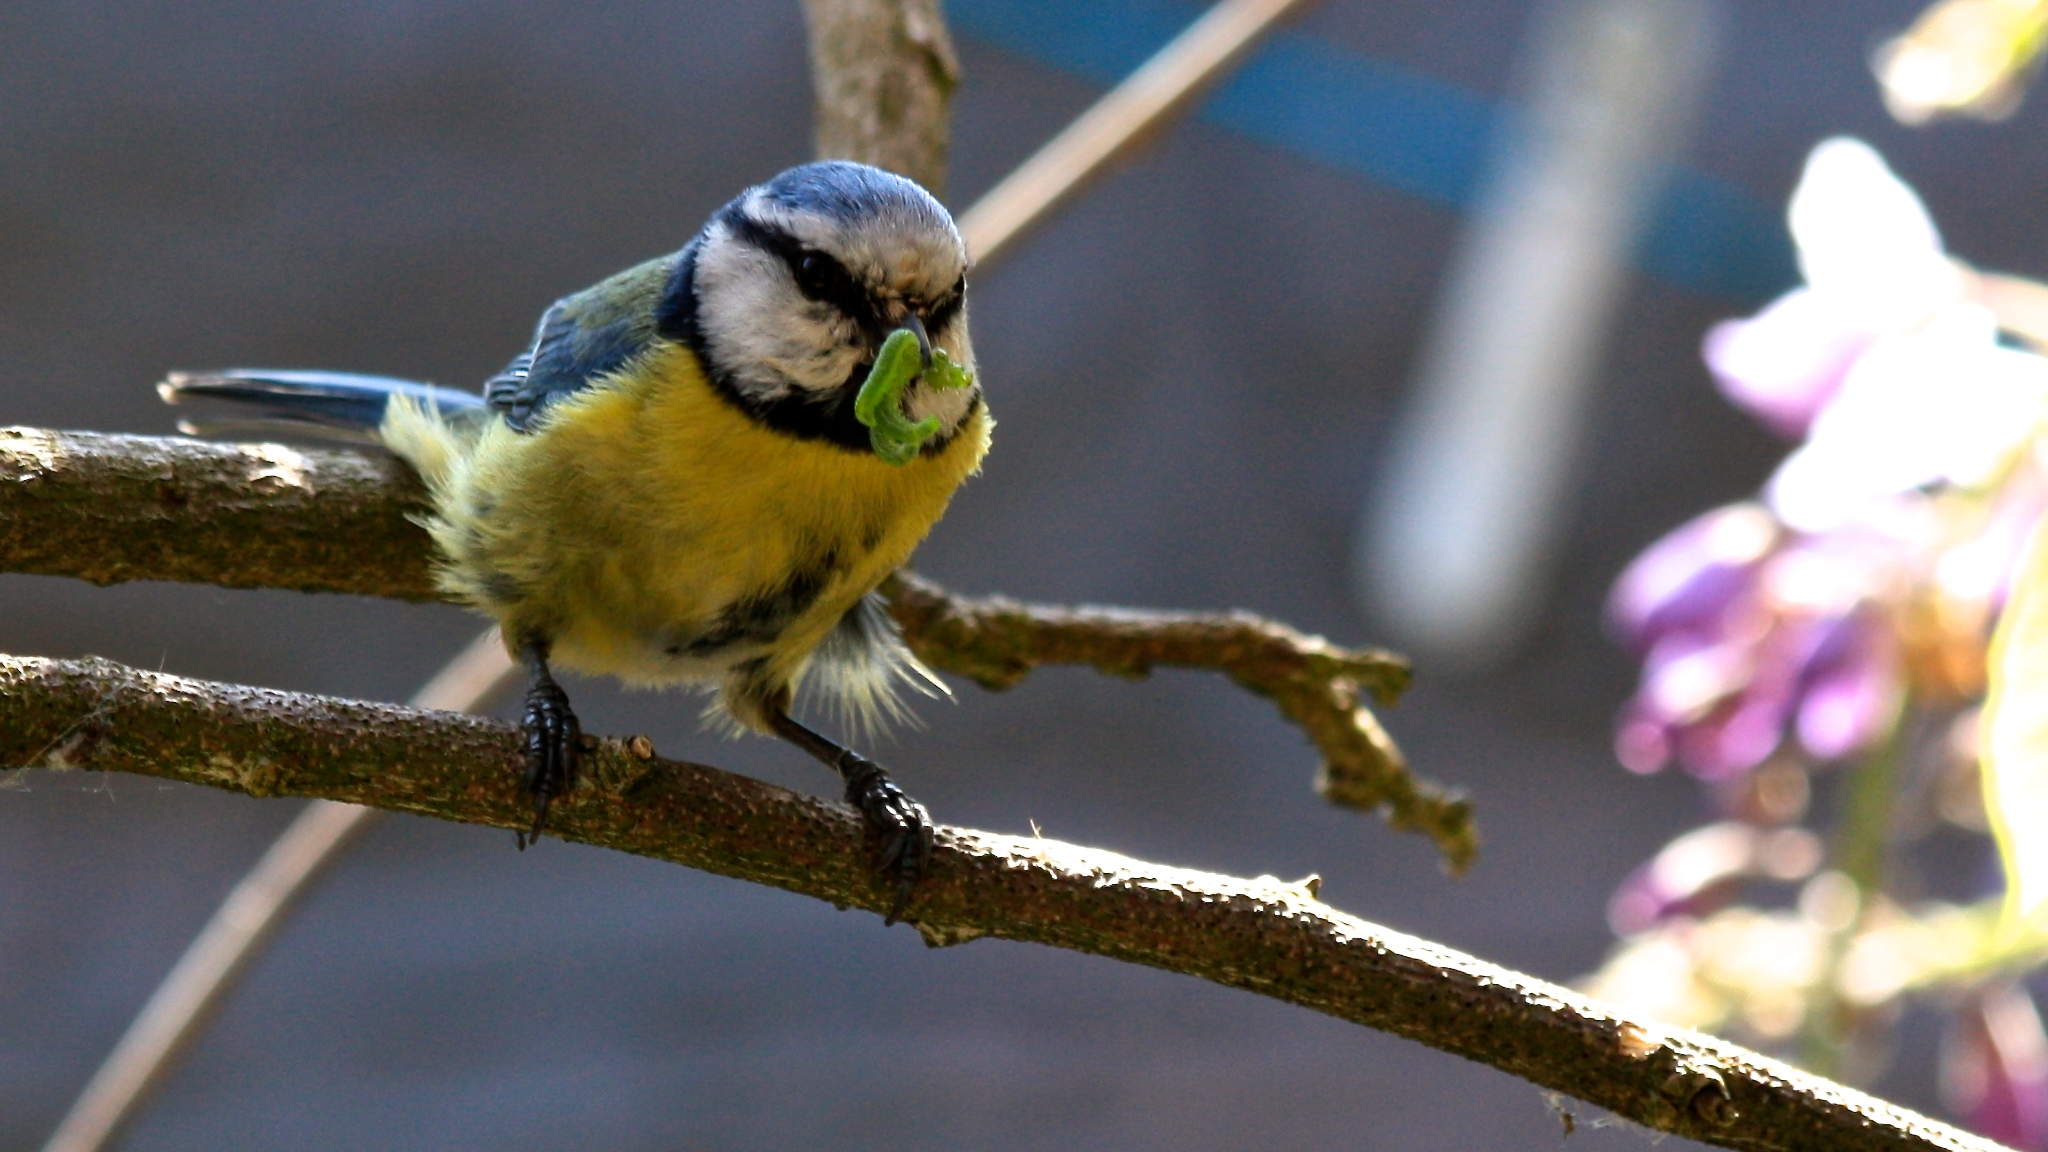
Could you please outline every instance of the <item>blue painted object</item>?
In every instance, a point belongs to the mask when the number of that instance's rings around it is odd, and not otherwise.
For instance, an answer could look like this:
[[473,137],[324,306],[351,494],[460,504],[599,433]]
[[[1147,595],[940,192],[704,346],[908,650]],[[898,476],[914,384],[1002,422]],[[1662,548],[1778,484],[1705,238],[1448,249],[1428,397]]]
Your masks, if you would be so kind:
[[[1494,132],[1505,124],[1499,108],[1474,93],[1403,67],[1356,54],[1301,33],[1281,32],[1270,36],[1196,112],[1206,120],[1429,202],[1463,210],[1475,202]],[[1672,176],[1636,259],[1644,273],[1673,285],[1747,304],[1761,303],[1799,282],[1783,214],[1748,190],[1721,178],[1680,167]],[[1186,26],[1200,9],[1168,0],[949,0],[947,15],[960,32],[1006,51],[1106,84],[1119,81]]]

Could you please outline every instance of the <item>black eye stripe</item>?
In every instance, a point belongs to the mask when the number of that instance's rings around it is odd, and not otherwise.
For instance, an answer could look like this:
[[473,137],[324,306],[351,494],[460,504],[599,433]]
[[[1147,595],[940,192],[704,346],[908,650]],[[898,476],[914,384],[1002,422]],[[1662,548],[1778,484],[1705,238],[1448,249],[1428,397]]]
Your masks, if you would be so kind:
[[882,326],[871,299],[847,269],[834,257],[807,247],[784,231],[761,223],[736,210],[729,213],[725,222],[736,239],[778,258],[787,268],[800,291],[809,299],[830,304],[862,327],[878,331]]
[[[834,256],[808,247],[783,230],[748,217],[735,206],[726,212],[724,222],[736,240],[774,256],[784,264],[800,292],[808,299],[831,305],[865,330],[873,339],[880,340],[888,327],[871,295]],[[928,329],[937,333],[953,321],[962,309],[967,285],[964,274],[943,297],[921,311]]]
[[785,257],[800,291],[809,299],[832,304],[845,314],[865,324],[879,324],[871,297],[838,261],[825,253],[804,250],[792,260]]

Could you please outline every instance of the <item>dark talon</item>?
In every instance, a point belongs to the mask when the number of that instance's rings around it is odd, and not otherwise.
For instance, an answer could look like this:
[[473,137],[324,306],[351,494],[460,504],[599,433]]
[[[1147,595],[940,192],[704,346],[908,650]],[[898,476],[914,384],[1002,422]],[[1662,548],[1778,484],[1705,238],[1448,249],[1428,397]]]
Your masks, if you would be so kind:
[[776,733],[840,773],[846,782],[846,799],[860,811],[869,830],[883,838],[877,869],[894,882],[895,896],[884,923],[893,925],[903,914],[916,881],[922,876],[932,853],[934,826],[926,810],[893,782],[875,762],[841,746],[794,720],[784,711],[771,711],[768,724]]
[[851,751],[842,752],[836,765],[846,778],[846,800],[860,810],[870,830],[885,837],[877,869],[895,881],[896,895],[884,924],[895,924],[905,909],[916,881],[920,879],[930,856],[933,842],[933,824],[926,810],[886,776],[877,764]]
[[530,645],[526,656],[535,676],[526,698],[522,719],[524,738],[525,774],[522,789],[535,798],[535,817],[531,830],[514,833],[520,850],[539,840],[552,800],[567,791],[574,781],[580,759],[582,736],[579,724],[565,693],[547,671],[545,649]]

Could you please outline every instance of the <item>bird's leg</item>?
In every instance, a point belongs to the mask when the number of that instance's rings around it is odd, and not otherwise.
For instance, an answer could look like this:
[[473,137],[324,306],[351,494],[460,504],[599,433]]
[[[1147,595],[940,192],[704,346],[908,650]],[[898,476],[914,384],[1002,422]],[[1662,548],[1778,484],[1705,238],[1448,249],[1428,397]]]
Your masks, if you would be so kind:
[[564,692],[553,678],[548,667],[549,644],[536,640],[522,644],[520,654],[531,676],[522,717],[525,763],[524,790],[535,799],[535,818],[530,832],[516,832],[518,847],[523,851],[529,842],[538,842],[552,799],[566,792],[576,776],[581,747],[581,728]]
[[840,745],[789,717],[786,711],[776,710],[769,717],[774,732],[841,774],[846,784],[846,799],[860,811],[869,827],[883,842],[879,868],[895,882],[896,895],[885,922],[893,924],[903,912],[912,888],[924,869],[932,849],[934,825],[925,809],[889,779],[881,767],[871,760]]

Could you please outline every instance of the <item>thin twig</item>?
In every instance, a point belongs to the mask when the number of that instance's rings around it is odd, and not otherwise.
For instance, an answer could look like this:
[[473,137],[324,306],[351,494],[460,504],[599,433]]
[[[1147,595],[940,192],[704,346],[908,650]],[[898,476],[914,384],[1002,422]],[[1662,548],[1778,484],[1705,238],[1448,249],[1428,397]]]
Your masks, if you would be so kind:
[[[368,830],[378,809],[323,798],[308,805],[233,890],[150,997],[45,1144],[42,1152],[95,1152],[106,1147],[179,1060],[286,917],[347,846]],[[480,710],[507,684],[513,668],[494,627],[478,637],[413,696],[412,707],[467,712]]]
[[1391,825],[1430,836],[1453,872],[1463,872],[1477,854],[1477,837],[1469,802],[1416,776],[1360,697],[1362,691],[1390,705],[1409,684],[1410,668],[1403,658],[1379,649],[1347,650],[1246,612],[1204,614],[1026,604],[1000,597],[961,598],[905,571],[883,586],[893,613],[922,660],[993,690],[1009,687],[1038,665],[1086,665],[1113,676],[1144,677],[1155,665],[1221,670],[1242,687],[1273,700],[1284,715],[1302,727],[1325,757],[1315,786],[1331,802],[1368,811],[1385,806]]
[[1239,61],[1273,25],[1297,8],[1304,0],[1221,0],[987,193],[960,218],[960,228],[975,261],[984,266],[1071,195],[1141,143]]
[[[1304,884],[1234,878],[1168,867],[1048,840],[945,828],[907,916],[933,945],[958,944],[986,935],[1047,944],[1183,973],[1290,1002],[1476,1060],[1662,1131],[1739,1149],[1995,1149],[1997,1145],[1710,1037],[1635,1019],[1570,991],[1335,911]],[[182,679],[101,661],[0,657],[0,763],[18,764],[64,732],[43,767],[143,773],[263,796],[314,796],[505,828],[523,826],[530,806],[520,792],[520,738],[516,727],[479,718]],[[701,765],[660,760],[643,738],[598,740],[576,787],[557,804],[551,830],[564,838],[665,860],[881,913],[894,897],[873,867],[873,847],[851,808]]]

